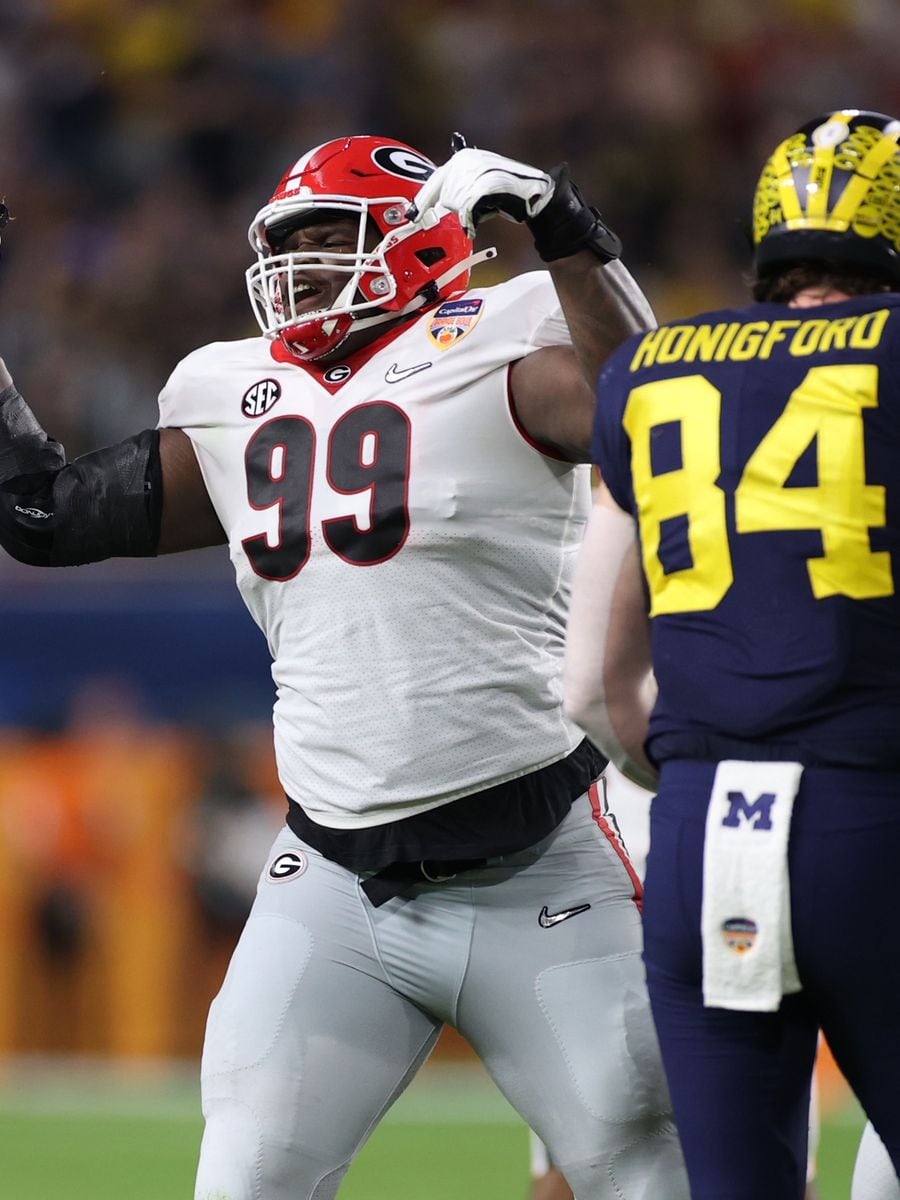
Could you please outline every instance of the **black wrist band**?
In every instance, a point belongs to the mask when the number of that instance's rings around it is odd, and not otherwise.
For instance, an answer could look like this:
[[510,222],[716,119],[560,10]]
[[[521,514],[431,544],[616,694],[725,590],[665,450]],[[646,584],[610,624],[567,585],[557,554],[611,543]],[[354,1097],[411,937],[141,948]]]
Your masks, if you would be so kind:
[[563,163],[548,172],[555,183],[554,196],[537,216],[526,221],[533,234],[536,248],[543,261],[551,262],[582,250],[589,250],[604,262],[613,261],[620,256],[622,248],[620,239],[604,223],[598,211],[585,203],[577,187],[569,177],[567,164]]

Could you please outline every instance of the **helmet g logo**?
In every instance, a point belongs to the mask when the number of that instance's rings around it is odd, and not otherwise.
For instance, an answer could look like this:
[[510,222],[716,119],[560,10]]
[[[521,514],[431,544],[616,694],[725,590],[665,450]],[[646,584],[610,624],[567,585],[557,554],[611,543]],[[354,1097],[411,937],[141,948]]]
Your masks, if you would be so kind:
[[372,160],[381,169],[402,178],[416,181],[422,184],[435,170],[434,164],[423,156],[403,146],[380,146],[372,152]]
[[246,416],[254,418],[264,415],[277,402],[281,394],[281,385],[274,379],[265,379],[250,387],[242,398],[241,407],[242,411]]

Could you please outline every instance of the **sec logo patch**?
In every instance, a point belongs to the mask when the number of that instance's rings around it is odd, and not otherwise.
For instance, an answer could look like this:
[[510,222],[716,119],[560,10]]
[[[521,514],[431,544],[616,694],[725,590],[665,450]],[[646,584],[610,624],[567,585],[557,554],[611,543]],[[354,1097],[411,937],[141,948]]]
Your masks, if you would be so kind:
[[281,396],[281,385],[275,380],[268,378],[260,381],[247,390],[242,399],[241,406],[242,411],[247,417],[257,418],[269,411]]
[[306,855],[300,851],[287,851],[279,854],[270,864],[266,873],[268,878],[274,882],[286,882],[303,874],[308,866],[308,860]]

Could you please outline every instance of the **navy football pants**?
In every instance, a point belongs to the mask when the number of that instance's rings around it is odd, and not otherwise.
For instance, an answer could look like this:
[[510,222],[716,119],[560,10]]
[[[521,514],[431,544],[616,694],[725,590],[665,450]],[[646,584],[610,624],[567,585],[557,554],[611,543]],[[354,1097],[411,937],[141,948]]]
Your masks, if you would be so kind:
[[793,939],[803,991],[784,999],[778,1013],[752,1013],[702,1007],[700,918],[706,809],[716,764],[672,761],[664,766],[658,796],[653,800],[644,910],[645,963],[652,1006],[690,1180],[692,1200],[800,1200],[804,1192],[809,1091],[819,1026],[823,1030],[836,1059],[888,1149],[896,1169],[900,1166],[900,955],[896,923],[900,921],[900,774],[807,768],[795,802],[789,847]]

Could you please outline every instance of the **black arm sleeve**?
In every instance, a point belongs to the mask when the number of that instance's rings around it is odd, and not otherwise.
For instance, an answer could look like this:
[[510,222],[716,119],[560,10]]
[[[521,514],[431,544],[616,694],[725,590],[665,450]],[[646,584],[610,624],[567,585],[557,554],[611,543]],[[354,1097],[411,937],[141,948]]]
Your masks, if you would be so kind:
[[162,481],[158,430],[146,430],[126,440],[67,462],[62,445],[47,436],[14,385],[0,391],[0,543],[17,560],[36,566],[67,566],[94,562],[117,556],[155,556],[158,547],[162,506]]

